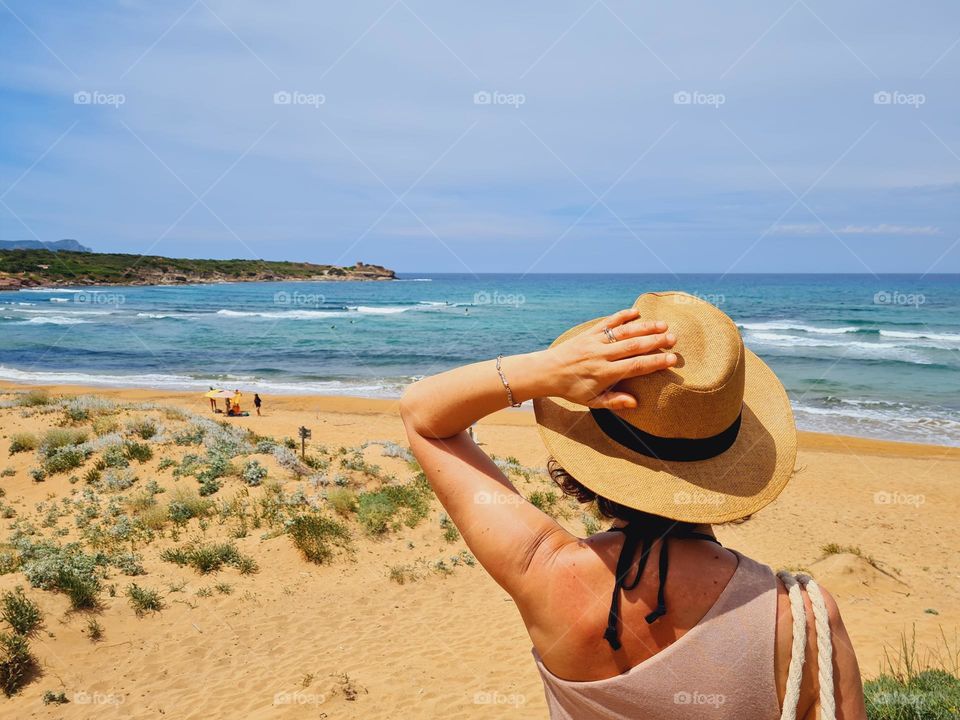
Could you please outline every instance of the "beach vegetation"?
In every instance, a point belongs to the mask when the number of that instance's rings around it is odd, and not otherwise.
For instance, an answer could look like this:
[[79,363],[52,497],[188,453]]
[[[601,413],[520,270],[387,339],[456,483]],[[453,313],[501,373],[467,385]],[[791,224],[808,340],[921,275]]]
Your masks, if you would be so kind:
[[102,483],[104,489],[115,492],[119,492],[130,488],[137,482],[138,478],[132,469],[128,468],[110,468],[105,474]]
[[158,424],[153,420],[149,418],[139,418],[128,423],[126,429],[128,434],[136,436],[143,440],[149,440],[153,438],[158,434],[159,430]]
[[126,449],[124,443],[113,443],[106,447],[102,454],[101,459],[105,468],[124,468],[129,466],[129,460],[126,453]]
[[42,623],[42,614],[38,605],[24,594],[22,587],[18,586],[14,590],[4,592],[0,598],[0,618],[8,624],[15,633],[26,636],[31,634]]
[[528,498],[529,502],[546,514],[556,518],[562,514],[562,508],[560,504],[561,496],[553,491],[547,490],[535,490],[529,494]]
[[440,526],[444,533],[444,539],[448,542],[454,542],[460,538],[460,533],[456,526],[446,513],[440,515]]
[[411,483],[403,485],[387,485],[378,490],[361,493],[358,498],[357,518],[366,531],[372,535],[380,535],[391,529],[399,529],[403,524],[413,529],[429,512],[430,489],[426,482],[418,479]]
[[328,491],[327,496],[327,500],[330,505],[337,514],[345,517],[348,516],[357,510],[357,499],[356,495],[351,489],[337,487]]
[[313,563],[322,564],[330,560],[333,556],[335,547],[344,548],[349,547],[350,537],[348,527],[336,520],[314,513],[298,515],[292,518],[287,526],[287,532],[291,538],[294,545],[303,555],[305,559]]
[[161,552],[161,559],[182,566],[190,566],[200,573],[205,574],[220,571],[225,565],[235,567],[243,574],[250,574],[255,572],[259,569],[253,559],[240,553],[235,544],[230,542],[220,543],[206,543],[198,541],[194,541],[182,546],[169,548]]
[[3,469],[0,473],[0,477],[12,477],[16,475],[16,471],[14,467],[8,466]]
[[30,650],[28,639],[23,635],[14,632],[12,633],[0,632],[0,688],[8,698],[17,693],[26,682],[35,666],[35,661]]
[[82,428],[51,428],[44,435],[40,443],[39,448],[41,455],[45,457],[50,455],[59,449],[66,447],[80,445],[84,443],[88,440],[88,432]]
[[104,629],[100,622],[94,616],[87,619],[86,629],[87,637],[93,642],[98,642],[104,637]]
[[43,459],[43,468],[46,473],[51,475],[68,472],[82,466],[91,453],[89,448],[79,445],[70,445],[72,446],[61,447],[53,451]]
[[17,400],[17,404],[22,407],[37,407],[49,405],[52,401],[49,394],[46,390],[38,389],[32,389],[20,395]]
[[23,452],[31,452],[37,449],[39,445],[39,440],[35,434],[26,432],[15,433],[11,436],[10,441],[9,454],[12,455]]
[[244,466],[242,472],[242,476],[247,485],[252,487],[259,486],[267,475],[267,470],[258,460],[249,460]]
[[902,632],[896,646],[885,649],[881,675],[864,683],[864,697],[869,720],[936,720],[954,718],[960,705],[960,647],[956,635],[950,640],[941,627],[940,646],[926,651],[918,650],[916,642],[916,629],[914,625],[910,637]]
[[420,579],[420,575],[414,565],[406,564],[396,564],[389,567],[389,579],[397,584],[402,585],[414,582]]
[[207,517],[212,512],[214,505],[213,501],[200,496],[196,491],[191,491],[181,488],[177,488],[168,506],[168,518],[177,525],[185,525],[190,519]]
[[53,704],[56,705],[67,704],[69,701],[64,692],[62,691],[55,692],[51,690],[48,690],[43,693],[42,699],[43,705],[49,705]]
[[133,609],[138,616],[142,616],[148,612],[157,612],[163,609],[164,605],[161,597],[158,591],[142,587],[132,582],[126,589],[126,594]]
[[99,416],[94,419],[92,423],[92,428],[95,435],[101,437],[115,433],[119,430],[120,426],[119,422],[115,417],[109,416]]
[[190,446],[199,445],[203,442],[206,432],[205,427],[199,423],[193,422],[173,433],[172,438],[174,443],[179,446]]
[[127,440],[124,444],[124,452],[126,457],[130,460],[134,460],[142,464],[153,458],[153,450],[147,443]]
[[108,564],[108,558],[102,554],[91,555],[84,552],[78,542],[60,546],[47,541],[33,542],[27,537],[21,535],[16,542],[21,558],[23,572],[31,586],[42,589],[62,592],[68,596],[74,609],[95,608],[101,585],[102,568]]
[[45,481],[47,474],[45,470],[40,467],[35,468],[30,468],[29,473],[34,482],[41,482]]

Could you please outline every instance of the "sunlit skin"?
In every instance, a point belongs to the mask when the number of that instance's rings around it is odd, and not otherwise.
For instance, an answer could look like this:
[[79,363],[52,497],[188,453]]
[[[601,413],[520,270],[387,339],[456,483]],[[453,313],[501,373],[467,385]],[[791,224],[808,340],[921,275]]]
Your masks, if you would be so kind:
[[[644,661],[675,641],[702,619],[734,573],[738,562],[734,553],[702,540],[672,543],[667,590],[670,600],[670,613],[650,626],[641,619],[656,605],[657,571],[650,567],[635,590],[624,593],[622,648],[614,653],[603,639],[616,562],[624,539],[620,532],[602,532],[582,540],[525,500],[498,467],[469,437],[466,430],[480,419],[507,406],[507,395],[492,361],[485,361],[426,378],[409,387],[401,402],[401,413],[412,449],[438,497],[478,561],[516,603],[532,641],[551,673],[569,680],[592,680],[613,677]],[[587,332],[541,352],[503,357],[502,368],[517,403],[539,397],[557,397],[594,408],[621,409],[637,407],[637,399],[614,386],[623,379],[651,374],[675,365],[678,358],[669,351],[677,340],[665,322],[640,319],[636,310],[626,309],[607,318]],[[834,599],[825,592],[833,636],[837,718],[856,720],[866,717],[859,667]],[[791,616],[786,591],[778,581],[778,609],[774,674],[781,702],[785,690],[791,640]],[[814,626],[808,621],[808,642],[798,717],[818,718],[816,643]],[[617,342],[611,342],[604,329],[613,331]],[[710,525],[697,528],[712,535]],[[807,597],[807,618],[813,618]]]

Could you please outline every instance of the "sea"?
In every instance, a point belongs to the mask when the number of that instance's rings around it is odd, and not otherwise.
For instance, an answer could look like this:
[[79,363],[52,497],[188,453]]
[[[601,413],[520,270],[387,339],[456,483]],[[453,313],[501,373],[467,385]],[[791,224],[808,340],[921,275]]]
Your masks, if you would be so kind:
[[683,290],[718,306],[736,321],[746,344],[773,368],[788,389],[800,429],[894,440],[960,446],[960,275],[777,275],[457,274],[407,273],[395,281],[234,283],[182,286],[59,288],[0,293],[0,380],[28,383],[207,390],[211,386],[259,392],[268,403],[271,393],[397,397],[415,379],[473,361],[544,348],[567,327],[629,306],[640,293],[659,290]]

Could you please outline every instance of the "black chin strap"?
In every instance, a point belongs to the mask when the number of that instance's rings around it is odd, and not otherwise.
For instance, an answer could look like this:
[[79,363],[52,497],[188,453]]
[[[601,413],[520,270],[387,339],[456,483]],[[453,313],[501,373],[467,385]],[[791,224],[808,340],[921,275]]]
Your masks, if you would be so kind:
[[[603,636],[615,652],[622,646],[619,640],[618,627],[620,620],[620,602],[622,591],[636,588],[644,571],[656,534],[656,528],[644,528],[642,524],[631,524],[623,528],[611,528],[611,531],[619,531],[625,534],[624,543],[617,563],[616,574],[607,626]],[[662,534],[659,558],[659,583],[656,608],[645,616],[646,623],[651,624],[666,614],[665,590],[669,561],[668,547],[670,538],[704,540],[719,544],[715,537],[686,528]],[[637,570],[632,582],[627,583],[627,576],[630,570],[637,547],[642,542],[642,547]]]

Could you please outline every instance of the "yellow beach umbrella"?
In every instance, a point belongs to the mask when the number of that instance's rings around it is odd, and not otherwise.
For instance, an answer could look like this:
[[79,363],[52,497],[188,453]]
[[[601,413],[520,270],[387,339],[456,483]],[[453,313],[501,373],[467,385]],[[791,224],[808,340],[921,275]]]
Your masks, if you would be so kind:
[[208,398],[214,398],[219,397],[222,390],[216,389],[212,389],[203,395]]

